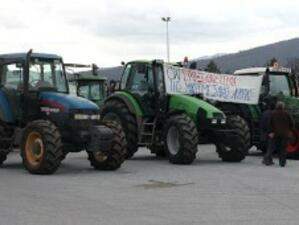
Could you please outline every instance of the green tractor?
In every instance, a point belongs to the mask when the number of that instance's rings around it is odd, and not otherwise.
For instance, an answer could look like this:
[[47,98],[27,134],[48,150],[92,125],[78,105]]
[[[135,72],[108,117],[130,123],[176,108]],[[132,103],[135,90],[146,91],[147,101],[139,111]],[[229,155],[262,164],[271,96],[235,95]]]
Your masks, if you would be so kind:
[[120,125],[109,121],[100,120],[100,112],[98,106],[92,102],[85,99],[69,95],[69,91],[62,59],[60,56],[49,54],[33,53],[30,50],[28,53],[6,54],[0,56],[0,166],[6,159],[8,154],[12,151],[14,147],[20,147],[24,166],[30,173],[37,174],[52,174],[57,170],[68,152],[78,152],[83,150],[87,151],[89,161],[95,169],[104,170],[114,170],[119,168],[123,162],[126,150],[126,143],[125,136]]
[[245,158],[249,145],[249,130],[245,121],[240,116],[227,116],[220,110],[202,99],[200,95],[167,94],[165,89],[164,70],[164,65],[163,61],[157,60],[151,61],[133,61],[126,64],[123,73],[120,85],[120,90],[107,98],[101,109],[101,114],[102,118],[117,121],[121,123],[125,132],[128,145],[126,158],[131,158],[141,145],[149,148],[151,152],[159,156],[166,155],[171,163],[180,164],[189,164],[193,162],[196,157],[197,149],[199,143],[207,142],[214,143],[220,158],[224,161],[235,162],[240,162]]
[[70,93],[74,95],[82,97],[94,102],[100,107],[103,103],[103,102],[106,97],[106,78],[102,76],[98,73],[98,68],[95,64],[89,65],[69,63],[64,64],[67,71],[67,76],[69,83]]
[[265,107],[266,101],[283,101],[286,105],[287,110],[290,112],[294,119],[296,124],[296,129],[292,130],[293,137],[289,143],[287,149],[289,158],[299,158],[299,106],[297,78],[289,69],[276,66],[274,67],[260,67],[248,68],[235,71],[235,74],[241,76],[256,76],[263,75],[263,80],[260,95],[259,104],[255,105],[238,104],[219,102],[214,106],[221,108],[227,115],[238,115],[245,119],[250,128],[251,138],[251,146],[256,146],[259,150],[265,151],[266,145],[261,139],[260,120]]

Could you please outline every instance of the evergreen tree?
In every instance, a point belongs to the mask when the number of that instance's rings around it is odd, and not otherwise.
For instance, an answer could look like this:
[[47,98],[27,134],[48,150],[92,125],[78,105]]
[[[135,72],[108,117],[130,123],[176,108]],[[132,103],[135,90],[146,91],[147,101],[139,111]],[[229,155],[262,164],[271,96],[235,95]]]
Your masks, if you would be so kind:
[[216,63],[212,60],[208,63],[208,64],[205,69],[205,71],[215,73],[221,73],[221,72]]
[[291,59],[287,59],[287,63],[286,65],[287,67],[292,69],[294,73],[295,72],[297,74],[299,74],[299,58],[289,58]]

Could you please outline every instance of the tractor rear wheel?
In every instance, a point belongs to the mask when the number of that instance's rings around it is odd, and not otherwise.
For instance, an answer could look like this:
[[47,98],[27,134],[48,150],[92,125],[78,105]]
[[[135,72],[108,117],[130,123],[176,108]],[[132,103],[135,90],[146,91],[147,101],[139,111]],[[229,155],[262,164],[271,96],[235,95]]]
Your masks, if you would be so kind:
[[124,161],[125,159],[126,150],[127,146],[124,132],[122,128],[117,122],[111,121],[105,121],[105,125],[111,129],[113,133],[113,137],[110,150],[108,153],[96,152],[87,152],[88,154],[88,158],[90,162],[91,166],[98,170],[115,170],[119,168]]
[[179,115],[172,116],[168,119],[165,127],[164,138],[165,142],[166,152],[170,162],[176,164],[191,164],[196,157],[198,141],[198,132],[196,126],[189,116],[183,114]]
[[62,158],[62,154],[63,154],[61,137],[60,133],[55,125],[49,121],[43,120],[37,120],[28,124],[24,132],[21,145],[21,154],[25,168],[32,174],[51,174],[55,172],[59,168]]
[[291,133],[291,137],[289,142],[287,146],[287,154],[288,158],[295,159],[299,159],[299,129],[297,129],[295,128]]
[[112,99],[103,105],[101,113],[101,117],[105,120],[109,120],[119,122],[117,123],[121,124],[125,134],[127,145],[127,152],[125,156],[126,159],[131,158],[138,149],[137,125],[137,123],[134,114],[131,113],[126,105],[122,102],[121,101]]
[[231,116],[227,116],[227,125],[228,129],[232,129],[235,130],[234,134],[232,138],[223,142],[217,143],[216,144],[217,151],[219,156],[223,161],[232,162],[239,162],[243,160],[246,156],[248,152],[250,145],[250,132],[247,124],[245,120],[239,116],[235,115]]

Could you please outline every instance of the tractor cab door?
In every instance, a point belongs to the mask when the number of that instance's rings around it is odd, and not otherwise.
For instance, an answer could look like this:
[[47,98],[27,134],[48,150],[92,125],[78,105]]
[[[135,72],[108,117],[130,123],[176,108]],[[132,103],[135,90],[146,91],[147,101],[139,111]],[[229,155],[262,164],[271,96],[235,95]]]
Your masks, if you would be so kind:
[[24,71],[24,64],[19,62],[7,62],[2,64],[0,68],[1,82],[1,91],[5,97],[7,101],[10,108],[7,112],[9,112],[8,111],[12,113],[11,117],[15,119],[13,120],[21,121],[23,116],[23,112],[22,108],[24,107],[23,103],[24,103],[23,99],[24,87],[23,77]]
[[132,94],[141,106],[146,116],[154,116],[156,111],[156,106],[155,102],[156,96],[155,91],[156,89],[154,85],[153,69],[151,64],[147,63],[140,62],[127,64],[122,78],[121,89],[128,92]]
[[67,83],[64,70],[62,65],[62,61],[58,59],[56,60],[40,58],[31,58],[28,62],[28,73],[24,80],[27,88],[25,91],[25,121],[31,121],[36,119],[40,119],[41,116],[44,116],[39,112],[41,111],[40,98],[40,94],[44,92],[56,92],[65,94],[69,92],[68,91]]

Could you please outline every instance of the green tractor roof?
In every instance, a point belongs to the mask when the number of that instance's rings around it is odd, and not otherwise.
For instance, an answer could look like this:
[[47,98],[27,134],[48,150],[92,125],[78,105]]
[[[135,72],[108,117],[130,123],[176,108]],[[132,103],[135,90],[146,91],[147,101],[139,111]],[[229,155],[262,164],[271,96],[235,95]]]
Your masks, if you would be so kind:
[[93,71],[83,71],[79,72],[71,73],[67,72],[69,82],[70,81],[87,80],[104,81],[108,80],[107,79],[107,78],[99,74],[95,75],[91,72]]
[[283,67],[250,67],[252,68],[246,68],[238,70],[235,71],[234,74],[239,75],[257,74],[265,73],[267,69],[268,68],[270,73],[291,73],[291,69]]
[[164,61],[160,59],[155,59],[151,60],[135,60],[127,62],[126,64],[131,63],[145,63],[150,64],[154,62],[154,61],[163,63]]
[[[67,68],[72,68],[67,71],[68,80],[71,81],[88,80],[88,81],[92,80],[97,81],[105,81],[108,79],[98,73],[98,67],[94,64],[90,65],[78,64],[65,64],[66,69]],[[76,69],[81,69],[84,68],[90,68],[92,69],[80,71],[76,71]]]

